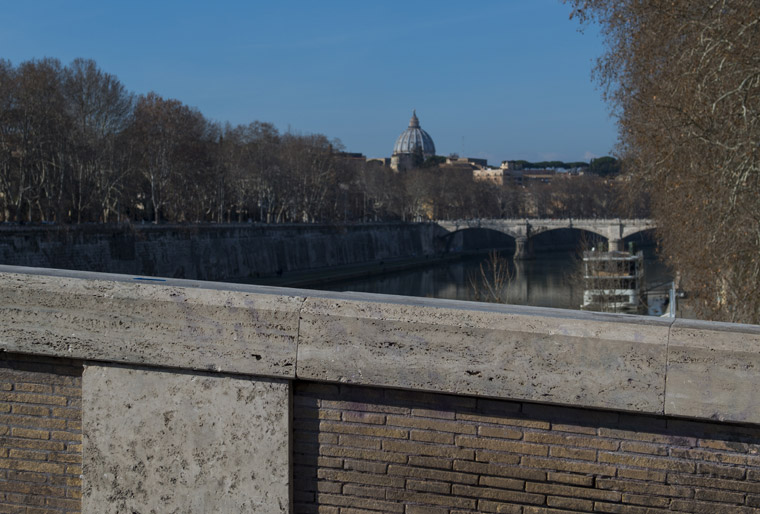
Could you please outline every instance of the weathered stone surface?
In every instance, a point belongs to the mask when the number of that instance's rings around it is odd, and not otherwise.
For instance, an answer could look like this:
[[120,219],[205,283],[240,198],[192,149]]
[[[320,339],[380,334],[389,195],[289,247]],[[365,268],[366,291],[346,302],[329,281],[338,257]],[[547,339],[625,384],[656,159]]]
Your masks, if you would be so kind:
[[0,224],[0,264],[58,268],[203,280],[230,280],[282,275],[327,267],[364,265],[383,260],[419,258],[436,253],[437,236],[444,230],[431,223],[384,222],[357,224],[262,224],[244,223],[222,224],[154,224],[119,226],[101,224],[26,226]]
[[168,279],[159,283],[139,281],[129,276],[0,266],[0,350],[29,354],[151,366],[205,370],[282,378],[330,381],[650,413],[754,423],[760,423],[760,401],[755,393],[760,387],[760,326],[659,319],[550,309],[350,293],[337,293]]
[[83,513],[101,514],[130,512],[153,513],[189,512],[266,513],[289,512],[290,469],[289,464],[289,382],[275,379],[258,380],[200,373],[169,372],[115,366],[87,366],[83,378]]
[[35,274],[23,273],[27,268],[0,267],[0,345],[4,350],[51,356],[231,372],[267,376],[294,377],[298,324],[298,311],[303,299],[285,294],[287,290],[229,284],[202,283],[189,281],[141,282],[127,276],[53,270],[32,270]]
[[663,409],[668,322],[650,318],[604,315],[562,310],[354,294],[341,297],[308,297],[302,308],[297,373],[299,378],[557,403],[654,413],[661,413]]
[[666,414],[740,422],[760,423],[760,326],[683,320],[678,320],[673,324],[670,336],[665,410]]

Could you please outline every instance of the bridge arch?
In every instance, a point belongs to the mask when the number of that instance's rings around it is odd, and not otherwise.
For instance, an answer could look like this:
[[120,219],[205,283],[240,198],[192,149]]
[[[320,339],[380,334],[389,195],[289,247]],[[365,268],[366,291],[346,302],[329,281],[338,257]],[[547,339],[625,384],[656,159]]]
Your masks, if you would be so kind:
[[529,237],[534,237],[539,235],[561,230],[568,230],[581,231],[587,233],[594,234],[604,239],[608,239],[608,232],[595,226],[583,225],[579,224],[557,225],[544,226],[537,223],[535,225],[531,225],[530,230]]
[[621,239],[627,241],[639,236],[650,238],[654,241],[655,237],[656,227],[653,226],[649,227],[644,227],[633,229],[629,231],[624,231]]
[[645,219],[498,219],[472,219],[468,220],[446,220],[434,222],[449,233],[472,228],[490,229],[501,232],[515,238],[516,244],[515,258],[529,258],[529,240],[543,233],[561,229],[572,229],[583,230],[596,235],[607,240],[610,249],[622,249],[624,239],[637,233],[655,227],[654,221]]
[[599,247],[603,241],[606,248],[607,235],[599,232],[577,227],[557,227],[530,234],[529,243],[530,252],[553,251],[578,251],[586,248]]
[[484,227],[462,227],[455,230],[441,234],[437,237],[443,245],[441,249],[444,253],[448,253],[452,251],[474,251],[494,249],[505,250],[511,249],[516,247],[516,241],[519,236],[508,231],[500,230]]

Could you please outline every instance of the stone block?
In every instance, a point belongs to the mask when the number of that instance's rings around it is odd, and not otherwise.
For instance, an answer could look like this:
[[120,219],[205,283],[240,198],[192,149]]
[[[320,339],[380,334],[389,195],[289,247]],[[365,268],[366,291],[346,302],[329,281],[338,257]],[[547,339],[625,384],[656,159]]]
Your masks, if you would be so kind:
[[298,324],[298,311],[303,298],[270,293],[271,289],[252,286],[185,281],[143,282],[124,275],[0,267],[0,349],[48,356],[217,371],[276,377],[294,377]]
[[760,330],[760,326],[685,320],[678,319],[672,326],[668,355],[668,377],[665,404],[665,414],[746,423],[760,423]]
[[289,383],[283,380],[242,378],[230,376],[152,370],[113,366],[87,366],[83,376],[84,439],[83,456],[83,513],[164,512],[219,512],[232,513],[265,512],[270,513],[289,512],[290,465],[289,460]]
[[607,315],[552,309],[355,294],[306,298],[301,313],[297,376],[307,379],[532,401],[570,404],[577,407],[591,407],[651,413],[663,413],[668,321],[635,316]]

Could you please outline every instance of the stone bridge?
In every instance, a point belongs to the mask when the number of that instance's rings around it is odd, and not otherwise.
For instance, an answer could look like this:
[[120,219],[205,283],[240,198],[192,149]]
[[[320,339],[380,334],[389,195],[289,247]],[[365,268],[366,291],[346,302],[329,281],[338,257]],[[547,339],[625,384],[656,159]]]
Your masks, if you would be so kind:
[[524,259],[529,257],[528,244],[531,237],[538,234],[554,230],[571,228],[593,233],[605,238],[609,243],[610,250],[622,250],[623,239],[640,232],[656,228],[655,221],[648,219],[569,219],[481,219],[436,221],[435,223],[446,230],[451,234],[462,230],[478,228],[494,230],[513,237],[516,242],[515,259]]

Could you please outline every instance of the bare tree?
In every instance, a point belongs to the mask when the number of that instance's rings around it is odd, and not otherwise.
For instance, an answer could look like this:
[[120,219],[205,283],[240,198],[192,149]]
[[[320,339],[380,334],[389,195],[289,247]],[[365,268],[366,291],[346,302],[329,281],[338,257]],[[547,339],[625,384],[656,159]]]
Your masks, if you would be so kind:
[[[65,160],[68,148],[68,135],[70,131],[70,120],[67,116],[61,81],[63,71],[60,62],[54,58],[23,62],[18,68],[16,76],[14,129],[17,135],[18,176],[16,197],[17,218],[29,221],[33,219],[65,221],[66,207],[63,196],[66,174]],[[24,206],[27,212],[21,212]]]
[[676,0],[645,2],[630,0],[568,0],[582,21],[593,20],[600,22],[607,41],[608,52],[600,58],[596,74],[619,120],[622,151],[636,180],[643,183],[650,194],[664,255],[674,269],[681,273],[683,284],[698,301],[702,317],[757,323],[760,319],[760,197],[760,51],[760,4],[753,0]]
[[514,274],[510,259],[503,256],[496,250],[491,250],[485,260],[481,262],[477,273],[472,273],[468,274],[468,280],[474,301],[479,301],[495,303],[505,303],[507,296],[507,289],[514,279]]
[[64,71],[63,86],[67,104],[67,110],[72,120],[71,147],[68,153],[71,176],[69,191],[75,221],[80,223],[87,214],[87,210],[97,204],[98,212],[88,217],[105,221],[109,220],[115,208],[123,176],[126,170],[117,168],[116,138],[126,125],[133,108],[133,97],[115,77],[100,70],[93,60],[76,59]]
[[178,221],[187,220],[187,208],[191,200],[198,201],[203,199],[200,193],[205,185],[201,180],[205,177],[201,172],[207,169],[207,149],[204,143],[208,141],[209,129],[207,121],[198,111],[190,108],[175,100],[165,100],[153,92],[138,99],[133,120],[129,130],[133,150],[136,156],[135,163],[147,186],[145,193],[153,222],[158,223],[165,215]]
[[0,59],[0,203],[0,221],[6,221],[16,218],[16,210],[25,190],[16,184],[19,179],[17,162],[20,156],[20,142],[15,121],[16,115],[16,74],[15,70],[9,61]]

